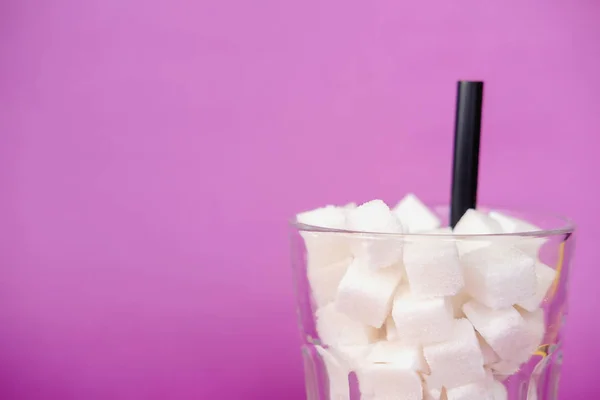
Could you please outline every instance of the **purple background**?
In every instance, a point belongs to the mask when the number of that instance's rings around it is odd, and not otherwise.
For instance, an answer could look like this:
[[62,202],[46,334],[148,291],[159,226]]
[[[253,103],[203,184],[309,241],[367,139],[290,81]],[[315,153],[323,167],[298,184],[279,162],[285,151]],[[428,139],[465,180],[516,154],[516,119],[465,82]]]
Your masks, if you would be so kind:
[[455,80],[485,78],[486,90],[480,190],[481,202],[514,206],[537,206],[573,216],[580,225],[561,399],[594,399],[600,392],[596,364],[600,331],[596,301],[599,275],[595,255],[600,238],[597,187],[599,169],[600,86],[599,7],[598,1],[467,1],[457,2],[222,0],[214,1],[68,0],[4,0],[0,10],[0,399],[302,399],[304,394],[287,246],[286,219],[296,211],[330,203],[379,197],[393,202],[409,190],[428,200],[445,200],[449,194]]

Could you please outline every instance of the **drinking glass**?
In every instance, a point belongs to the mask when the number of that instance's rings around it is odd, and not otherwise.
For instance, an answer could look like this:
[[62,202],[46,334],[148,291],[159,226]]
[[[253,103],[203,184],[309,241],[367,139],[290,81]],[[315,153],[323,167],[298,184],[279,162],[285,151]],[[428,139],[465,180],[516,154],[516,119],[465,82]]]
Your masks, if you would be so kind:
[[[318,335],[316,316],[319,308],[335,301],[335,293],[323,294],[318,287],[311,287],[311,276],[316,272],[314,268],[328,268],[322,266],[352,260],[351,252],[327,251],[335,248],[339,250],[340,243],[346,243],[351,250],[353,243],[364,242],[385,243],[386,248],[396,245],[400,247],[410,244],[421,244],[424,252],[442,242],[454,242],[457,247],[514,246],[526,252],[535,248],[538,260],[555,270],[555,277],[540,307],[543,311],[545,328],[543,339],[527,360],[514,371],[494,372],[495,378],[503,384],[507,391],[509,400],[553,400],[557,398],[559,380],[563,357],[562,350],[562,334],[567,312],[567,293],[570,267],[574,249],[575,227],[569,219],[539,212],[520,212],[494,208],[502,213],[528,222],[536,226],[539,230],[520,233],[454,235],[450,232],[442,233],[402,234],[374,233],[321,228],[300,223],[295,219],[290,223],[293,273],[302,343],[301,348],[304,364],[306,392],[308,400],[352,400],[361,398],[360,382],[358,378],[365,349],[329,343]],[[447,227],[449,211],[448,205],[430,207]],[[332,270],[329,279],[334,283],[341,279],[340,272]],[[313,267],[315,251],[318,251],[320,267]],[[492,208],[478,207],[478,210],[487,212]],[[398,330],[397,335],[402,339],[402,331]],[[385,332],[381,332],[381,338],[385,338]],[[326,269],[319,271],[327,273]]]

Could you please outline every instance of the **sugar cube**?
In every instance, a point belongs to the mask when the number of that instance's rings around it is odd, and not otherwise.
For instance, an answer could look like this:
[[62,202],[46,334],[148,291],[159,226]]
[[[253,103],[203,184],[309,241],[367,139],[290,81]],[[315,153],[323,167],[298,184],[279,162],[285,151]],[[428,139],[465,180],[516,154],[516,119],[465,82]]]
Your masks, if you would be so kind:
[[312,268],[307,271],[309,281],[312,291],[313,298],[318,308],[321,307],[333,301],[334,301],[337,291],[340,282],[346,272],[349,265],[352,261],[352,257],[347,257],[346,259],[329,265],[318,268]]
[[329,386],[329,398],[337,400],[350,400],[350,389],[348,377],[350,371],[344,363],[336,358],[331,352],[320,346],[316,346],[317,351],[321,357],[325,366],[327,374]]
[[414,371],[428,373],[429,369],[423,355],[422,348],[417,345],[407,345],[397,341],[392,342],[386,341],[381,341],[372,345],[369,353],[365,358],[366,361],[372,363],[392,363]]
[[455,242],[451,240],[444,240],[439,238],[417,237],[405,243],[403,257],[405,270],[412,292],[419,296],[449,296],[456,295],[464,287],[464,280]]
[[404,231],[402,225],[386,204],[380,200],[374,200],[363,204],[354,209],[350,210],[347,215],[347,225],[350,230],[366,232],[359,237],[354,237],[351,242],[351,250],[353,255],[357,258],[361,258],[374,270],[392,265],[402,259],[402,253],[403,243],[401,239],[392,237],[369,235],[366,233],[401,233]]
[[538,261],[535,267],[537,283],[535,294],[531,297],[517,303],[517,305],[528,311],[532,312],[539,308],[545,297],[549,289],[552,285],[556,276],[556,271],[552,268]]
[[[530,223],[512,216],[510,216],[498,211],[490,211],[489,216],[500,224],[501,229],[505,233],[514,233],[537,232],[542,229]],[[527,237],[523,236],[514,238],[516,246],[527,253],[535,257],[537,256],[540,248],[547,240],[546,238],[531,236],[533,237]]]
[[364,363],[366,356],[371,352],[373,344],[367,345],[340,345],[330,346],[328,350],[332,354],[341,362],[347,367],[349,371],[353,371],[357,369],[363,363]]
[[351,239],[349,235],[338,232],[328,232],[327,229],[341,230],[346,229],[346,211],[342,208],[329,205],[318,209],[301,213],[296,216],[296,220],[302,224],[313,226],[324,229],[323,231],[315,230],[301,230],[300,234],[304,240],[307,256],[307,267],[309,271],[334,264],[347,258],[351,255],[350,250]]
[[423,298],[413,295],[407,288],[403,287],[397,294],[394,299],[392,312],[392,316],[396,327],[401,336],[401,340],[406,343],[426,344],[443,341],[447,339],[451,336],[454,322],[452,305],[449,299],[444,297],[428,298]]
[[[320,231],[310,231],[306,230],[299,233],[303,236],[306,247],[308,266],[309,269],[331,264],[342,260],[350,255],[349,240],[341,235],[332,232]],[[318,209],[301,213],[296,216],[296,219],[299,223],[327,229],[345,229],[346,225],[346,213],[341,208],[333,206],[327,206]]]
[[514,352],[513,339],[521,334],[525,328],[525,321],[521,316],[517,310],[512,307],[497,310],[489,308],[475,301],[469,301],[462,307],[465,314],[477,331],[500,357],[506,359],[514,359]]
[[348,258],[352,255],[350,246],[352,242],[350,237],[347,235],[329,232],[322,232],[302,231],[300,233],[305,242],[307,270],[310,271],[320,268],[326,267],[344,260]]
[[453,232],[455,234],[461,235],[482,234],[490,234],[501,233],[502,231],[500,224],[484,212],[473,209],[468,209],[463,215],[454,227]]
[[378,400],[396,399],[417,400],[422,400],[423,395],[423,391],[421,379],[418,373],[410,369],[407,369],[400,365],[392,363],[387,364],[379,363],[366,363],[356,371],[361,394],[361,399]]
[[463,311],[476,329],[502,360],[525,362],[539,345],[544,333],[544,327],[543,312],[527,313],[520,313],[512,307],[495,310],[487,307],[474,301],[470,301],[463,306]]
[[492,372],[490,370],[486,370],[484,379],[469,384],[454,388],[449,389],[447,392],[447,400],[495,400],[493,396],[493,384],[494,380]]
[[[453,234],[458,235],[480,235],[501,233],[502,231],[499,223],[490,217],[486,213],[473,209],[468,209],[455,226],[453,230]],[[482,238],[461,238],[457,244],[459,252],[461,256],[470,252],[487,246],[491,244],[490,240]]]
[[396,238],[363,235],[352,238],[351,243],[351,252],[354,257],[362,260],[370,269],[375,271],[379,269],[391,266],[395,264],[401,263],[404,243],[402,238]]
[[492,245],[471,252],[462,257],[462,262],[466,291],[474,298],[480,302],[492,308],[502,308],[509,307],[521,301],[528,299],[535,294],[537,282],[535,266],[536,261],[525,253],[513,246]]
[[491,218],[498,222],[503,232],[508,233],[518,233],[538,231],[541,229],[534,225],[525,221],[512,216],[507,215],[499,211],[492,210],[488,214]]
[[350,230],[374,233],[402,233],[403,229],[402,225],[389,208],[382,200],[372,200],[357,207],[350,210],[347,214],[347,225]]
[[471,208],[467,210],[456,224],[452,232],[457,235],[485,235],[497,233],[501,233],[502,229],[499,223],[484,212]]
[[423,346],[424,354],[431,371],[431,387],[444,387],[448,389],[465,385],[471,383],[478,382],[484,379],[486,375],[483,365],[483,356],[473,327],[467,319],[456,320],[451,331],[451,336],[447,341]]
[[346,225],[346,214],[343,209],[332,205],[329,205],[324,207],[298,214],[296,218],[299,223],[323,228],[336,229],[344,229]]
[[402,223],[409,233],[413,233],[427,231],[436,229],[440,227],[441,222],[437,215],[434,213],[413,194],[409,193],[394,207],[393,211],[396,216]]
[[394,292],[402,277],[402,270],[393,266],[373,271],[360,259],[354,259],[340,283],[335,301],[337,310],[357,321],[378,328],[382,326],[391,311]]
[[447,400],[495,400],[493,392],[491,387],[484,382],[480,382],[476,383],[473,383],[458,387],[447,390]]
[[[348,236],[338,233],[323,231],[313,231],[305,230],[300,232],[304,240],[307,253],[307,265],[309,270],[331,265],[344,259],[350,256],[350,241]],[[341,208],[330,205],[314,210],[301,213],[297,215],[296,219],[299,223],[326,229],[330,229],[341,230],[346,228],[346,212]]]
[[374,342],[378,339],[378,332],[374,328],[354,320],[344,314],[337,311],[334,303],[329,304],[320,308],[315,312],[317,332],[322,343],[331,346],[345,346],[343,345],[356,346],[367,345]]

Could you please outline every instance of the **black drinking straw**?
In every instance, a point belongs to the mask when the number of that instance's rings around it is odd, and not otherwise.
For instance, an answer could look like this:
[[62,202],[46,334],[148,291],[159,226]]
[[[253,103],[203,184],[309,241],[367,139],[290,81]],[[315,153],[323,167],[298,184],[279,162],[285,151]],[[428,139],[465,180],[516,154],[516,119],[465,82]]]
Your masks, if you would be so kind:
[[457,90],[454,150],[450,218],[450,224],[453,228],[465,212],[470,208],[476,208],[480,140],[483,90],[484,82],[472,81],[458,81]]

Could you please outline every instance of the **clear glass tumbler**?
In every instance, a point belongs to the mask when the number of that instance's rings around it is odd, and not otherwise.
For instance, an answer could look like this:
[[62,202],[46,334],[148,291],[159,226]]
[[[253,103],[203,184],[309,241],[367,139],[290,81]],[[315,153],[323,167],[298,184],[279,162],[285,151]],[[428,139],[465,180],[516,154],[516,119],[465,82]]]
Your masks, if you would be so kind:
[[[561,334],[567,312],[567,290],[570,265],[574,249],[574,225],[568,219],[535,212],[525,213],[501,210],[501,213],[534,224],[539,230],[513,234],[455,235],[448,230],[425,234],[387,234],[328,229],[302,224],[294,220],[291,224],[292,259],[304,364],[307,400],[346,400],[351,399],[404,400],[463,398],[458,391],[434,380],[435,368],[459,379],[469,374],[470,363],[465,336],[456,338],[456,345],[439,345],[433,335],[426,343],[420,343],[411,323],[420,319],[427,326],[427,307],[396,311],[396,298],[403,284],[412,290],[412,277],[427,286],[427,277],[444,275],[439,262],[449,249],[457,249],[459,264],[464,277],[464,287],[458,294],[440,299],[433,296],[431,301],[441,301],[452,308],[453,322],[464,321],[467,312],[481,351],[486,379],[492,379],[498,391],[486,398],[497,400],[557,400],[559,378],[562,362]],[[373,252],[372,257],[385,257],[390,252],[401,251],[400,261],[388,268],[395,268],[402,277],[393,297],[385,307],[390,315],[383,324],[357,324],[339,311],[339,287],[354,260],[357,248]],[[403,375],[394,375],[395,368],[409,368],[389,346],[390,341],[399,344],[408,343],[424,355],[417,367],[423,393],[414,394],[414,380],[404,380]],[[348,301],[353,302],[350,309],[357,312],[373,313],[373,321],[380,321],[380,308],[361,302],[368,293],[376,297],[387,290],[385,278],[380,278],[381,289],[358,279],[348,285],[359,295],[346,297],[344,308],[348,310]],[[537,299],[528,299],[515,304],[503,304],[504,293],[517,293],[531,285],[523,253],[535,261]],[[432,209],[447,226],[448,206],[433,206]],[[424,338],[440,327],[420,327]],[[539,318],[529,331],[519,324]],[[373,367],[383,368],[381,375],[365,373]],[[480,303],[480,299],[486,306],[467,309],[466,303]],[[372,358],[373,349],[382,343],[376,358]],[[525,354],[507,361],[511,354],[519,354],[516,348]],[[403,265],[409,262],[413,264],[409,272]],[[396,315],[402,324],[397,325]],[[489,208],[477,208],[487,212]]]

